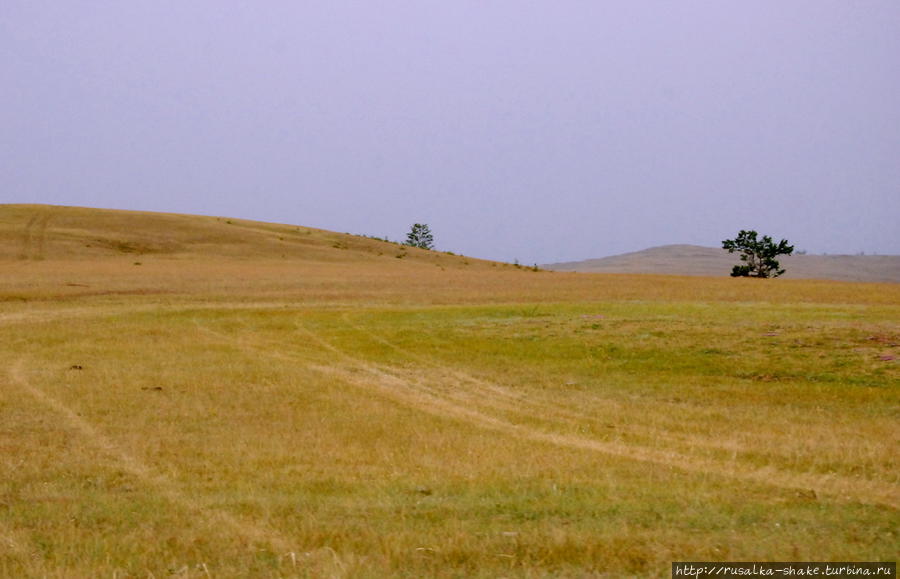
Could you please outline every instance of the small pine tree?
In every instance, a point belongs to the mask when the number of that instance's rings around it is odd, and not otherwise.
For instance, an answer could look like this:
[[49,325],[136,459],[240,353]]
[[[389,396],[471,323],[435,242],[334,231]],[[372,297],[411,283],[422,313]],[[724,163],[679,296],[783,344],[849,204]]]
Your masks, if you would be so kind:
[[783,239],[777,244],[768,236],[764,236],[761,240],[757,239],[758,233],[753,230],[741,230],[736,238],[722,241],[724,247],[730,254],[738,250],[741,254],[740,259],[746,264],[742,265],[735,265],[731,273],[731,277],[751,277],[766,278],[780,276],[785,272],[775,258],[779,255],[791,255],[795,247],[788,245],[787,240]]
[[405,245],[428,250],[434,249],[433,236],[428,225],[426,224],[415,223],[407,235],[407,239]]

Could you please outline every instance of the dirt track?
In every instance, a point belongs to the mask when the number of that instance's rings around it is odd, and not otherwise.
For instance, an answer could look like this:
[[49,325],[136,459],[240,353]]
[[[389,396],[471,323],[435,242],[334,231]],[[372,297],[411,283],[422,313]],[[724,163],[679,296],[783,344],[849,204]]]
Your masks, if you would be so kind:
[[[541,403],[527,399],[502,386],[442,365],[437,361],[407,351],[378,336],[371,337],[403,354],[412,361],[414,365],[388,366],[373,363],[347,353],[307,328],[296,324],[296,332],[303,335],[306,343],[313,343],[330,354],[336,362],[330,365],[311,363],[308,358],[283,349],[283,344],[255,339],[249,334],[229,335],[201,325],[203,331],[238,347],[252,356],[263,355],[282,362],[301,363],[305,367],[368,392],[372,392],[412,409],[442,418],[448,418],[513,437],[566,448],[596,452],[624,459],[644,462],[692,473],[699,472],[809,493],[898,508],[900,504],[898,490],[894,485],[836,475],[821,475],[780,470],[770,466],[751,470],[737,461],[726,461],[616,441],[608,441],[559,433],[566,425],[585,417],[570,409],[549,409]],[[724,448],[714,440],[694,438],[689,442],[699,450]],[[541,427],[531,426],[540,422]]]

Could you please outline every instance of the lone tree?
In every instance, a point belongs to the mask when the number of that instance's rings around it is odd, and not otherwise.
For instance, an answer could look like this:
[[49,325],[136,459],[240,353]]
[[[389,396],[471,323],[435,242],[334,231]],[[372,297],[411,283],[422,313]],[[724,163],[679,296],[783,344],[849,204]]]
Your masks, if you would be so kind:
[[794,249],[784,238],[777,244],[768,236],[763,236],[761,240],[757,239],[757,232],[753,230],[741,230],[736,238],[723,241],[723,246],[730,254],[738,250],[741,254],[740,259],[746,264],[742,265],[735,265],[731,273],[731,277],[751,277],[766,278],[780,276],[785,272],[775,258],[780,255],[791,255]]
[[407,239],[405,245],[419,248],[429,250],[433,249],[433,236],[427,224],[415,223],[407,235]]

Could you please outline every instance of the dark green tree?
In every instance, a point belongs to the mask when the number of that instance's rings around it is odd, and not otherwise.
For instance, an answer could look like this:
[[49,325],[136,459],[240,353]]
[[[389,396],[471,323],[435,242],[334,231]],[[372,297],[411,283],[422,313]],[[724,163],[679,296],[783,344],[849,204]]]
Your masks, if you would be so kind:
[[723,246],[729,253],[740,252],[740,258],[745,265],[735,265],[731,273],[731,277],[752,277],[765,278],[781,276],[785,271],[775,258],[780,255],[791,255],[795,248],[783,239],[777,245],[770,236],[764,236],[759,240],[757,231],[751,230],[741,230],[736,238],[722,241]]
[[407,235],[406,245],[423,249],[429,250],[433,249],[433,236],[428,225],[426,224],[415,223]]

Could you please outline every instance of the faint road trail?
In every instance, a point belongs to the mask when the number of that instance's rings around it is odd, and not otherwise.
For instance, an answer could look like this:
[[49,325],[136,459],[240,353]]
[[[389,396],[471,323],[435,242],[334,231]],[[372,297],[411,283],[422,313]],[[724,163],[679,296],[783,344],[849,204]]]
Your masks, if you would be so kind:
[[[558,401],[545,397],[537,398],[481,378],[449,366],[434,358],[413,352],[390,341],[372,331],[351,322],[345,313],[342,318],[349,327],[372,340],[387,347],[410,360],[429,370],[432,376],[449,376],[456,392],[462,389],[479,399],[482,403],[503,411],[507,411],[530,417],[562,418],[571,421],[582,421],[595,419],[596,414],[576,409]],[[594,402],[601,402],[608,411],[615,412],[620,409],[620,404],[616,401],[595,399]]]
[[[875,502],[896,508],[900,502],[900,494],[896,485],[834,475],[818,475],[806,473],[790,473],[770,466],[753,470],[741,469],[737,461],[727,462],[688,455],[681,452],[652,449],[633,444],[601,441],[583,437],[557,434],[530,428],[526,437],[559,445],[596,451],[674,467],[684,470],[705,472],[803,490],[813,489],[820,493],[835,495],[845,495],[864,502]],[[590,415],[551,401],[526,401],[524,395],[513,392],[507,388],[444,365],[435,359],[412,352],[365,328],[352,323],[346,314],[342,317],[348,326],[375,341],[428,368],[429,375],[433,377],[450,376],[458,381],[450,389],[464,388],[466,384],[473,385],[477,390],[476,396],[489,406],[499,409],[508,408],[513,404],[519,405],[518,413],[532,412],[543,418],[547,415],[547,404],[553,417],[590,419]],[[729,450],[745,450],[732,444],[696,436],[682,436],[677,439],[693,446]],[[665,438],[663,433],[652,431],[655,438]],[[508,425],[522,430],[522,425]],[[644,429],[649,435],[652,430]]]
[[814,490],[817,494],[898,508],[900,497],[897,486],[887,482],[852,478],[844,476],[784,471],[771,466],[756,467],[735,461],[719,460],[617,441],[607,441],[566,434],[511,421],[491,412],[505,407],[507,401],[485,401],[485,397],[492,391],[507,399],[511,394],[495,384],[474,394],[465,390],[465,377],[455,376],[453,371],[435,374],[433,368],[411,370],[406,368],[381,366],[351,355],[309,329],[296,323],[296,330],[331,355],[338,364],[310,363],[308,359],[283,351],[284,343],[260,341],[243,335],[239,338],[201,326],[206,331],[232,343],[255,356],[262,355],[281,361],[305,363],[305,367],[365,390],[372,391],[406,406],[438,417],[454,419],[520,439],[572,449],[591,451],[624,459],[649,463],[690,473],[706,473],[781,488],[801,491]]
[[[559,433],[510,420],[496,413],[514,415],[553,426],[553,419],[577,420],[588,415],[562,406],[548,414],[543,401],[533,401],[507,388],[443,365],[433,359],[411,352],[367,330],[350,324],[355,329],[417,363],[416,369],[378,365],[350,355],[307,328],[297,325],[295,330],[343,362],[342,367],[306,364],[310,368],[358,387],[374,390],[403,404],[433,415],[453,418],[520,438],[656,464],[689,472],[703,472],[791,489],[814,490],[817,494],[835,496],[897,508],[900,503],[900,493],[897,486],[888,482],[835,475],[787,472],[770,466],[756,468],[734,461],[720,460],[617,441],[608,441]],[[28,387],[33,396],[67,417],[73,427],[98,441],[109,454],[116,455],[146,480],[155,480],[147,467],[103,440],[94,428],[67,408],[38,390]],[[198,329],[246,350],[285,362],[296,363],[301,357],[284,349],[284,342],[262,342],[243,333],[238,337],[220,332],[197,323]],[[12,314],[0,321],[16,323],[72,317],[111,314],[107,311],[85,308],[77,310]],[[185,304],[161,308],[169,311],[231,309],[230,304],[207,305]],[[237,310],[278,309],[280,304],[235,304]],[[20,363],[11,372],[20,384],[26,385]],[[146,310],[150,307],[117,307],[117,313]],[[157,481],[161,489],[168,489],[173,498],[171,482]],[[700,445],[719,447],[718,441],[692,441]],[[243,524],[234,518],[228,526],[238,529]],[[174,502],[183,505],[191,504],[182,497]]]
[[25,226],[23,232],[21,250],[19,255],[20,259],[32,259],[39,260],[45,258],[46,231],[51,217],[51,213],[34,213]]
[[775,487],[805,491],[812,488],[819,495],[827,495],[897,508],[900,503],[896,486],[886,483],[830,475],[817,475],[809,473],[791,473],[771,467],[751,468],[735,461],[727,462],[613,441],[604,441],[553,432],[515,423],[492,415],[481,409],[473,409],[442,396],[416,378],[403,378],[383,369],[363,363],[350,370],[318,365],[309,367],[361,388],[378,391],[385,396],[420,411],[444,418],[453,418],[518,438],[573,449],[587,450],[621,458],[654,464],[691,473],[703,473],[743,480]]
[[116,462],[119,466],[173,504],[190,512],[195,518],[204,519],[248,541],[269,545],[275,553],[281,554],[293,551],[290,541],[273,530],[241,519],[222,510],[205,506],[182,491],[173,482],[121,448],[73,410],[31,383],[25,370],[26,361],[21,359],[13,364],[9,370],[10,382],[60,416],[68,428],[77,432],[94,447]]

